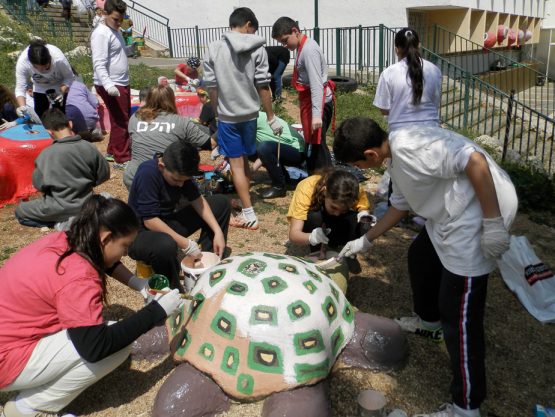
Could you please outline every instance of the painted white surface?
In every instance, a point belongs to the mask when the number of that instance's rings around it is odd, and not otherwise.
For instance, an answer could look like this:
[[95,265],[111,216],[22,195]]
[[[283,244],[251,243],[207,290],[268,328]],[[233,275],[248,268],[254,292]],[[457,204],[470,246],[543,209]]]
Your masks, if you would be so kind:
[[[545,0],[380,0],[346,0],[340,1],[318,0],[319,10],[319,27],[324,28],[329,27],[384,24],[391,27],[405,26],[407,22],[407,8],[435,8],[460,7],[537,17],[543,17]],[[193,6],[185,0],[139,0],[139,3],[169,18],[171,28],[192,27],[196,25],[200,28],[228,26],[228,17],[235,7],[250,7],[255,13],[261,25],[271,25],[280,16],[288,16],[299,21],[301,27],[312,28],[314,24],[314,0],[214,0],[199,2]]]

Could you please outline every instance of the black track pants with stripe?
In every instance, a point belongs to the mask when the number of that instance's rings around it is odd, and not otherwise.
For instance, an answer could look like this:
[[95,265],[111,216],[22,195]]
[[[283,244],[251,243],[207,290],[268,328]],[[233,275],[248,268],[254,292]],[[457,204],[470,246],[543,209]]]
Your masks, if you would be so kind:
[[463,409],[478,409],[486,396],[485,356],[484,325],[483,327],[488,275],[469,277],[453,274],[444,268],[424,228],[411,245],[408,256],[409,272],[413,294],[414,310],[422,319],[431,322],[441,320],[445,341],[449,354],[453,377],[451,391],[453,402]]

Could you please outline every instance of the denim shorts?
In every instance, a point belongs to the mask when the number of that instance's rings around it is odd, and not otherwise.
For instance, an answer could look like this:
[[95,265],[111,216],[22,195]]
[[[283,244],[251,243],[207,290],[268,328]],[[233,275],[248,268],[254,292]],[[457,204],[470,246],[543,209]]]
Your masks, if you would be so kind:
[[233,158],[252,155],[256,153],[256,130],[257,120],[255,119],[249,121],[237,123],[228,123],[220,121],[218,124],[218,132],[217,139],[219,148],[222,155]]

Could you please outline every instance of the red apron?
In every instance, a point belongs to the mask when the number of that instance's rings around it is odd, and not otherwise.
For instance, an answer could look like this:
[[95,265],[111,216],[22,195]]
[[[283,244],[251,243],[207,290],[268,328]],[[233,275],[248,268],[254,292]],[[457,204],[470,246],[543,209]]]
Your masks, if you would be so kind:
[[[310,144],[321,144],[321,139],[322,127],[312,132],[312,102],[310,86],[301,84],[298,81],[298,61],[304,45],[307,39],[307,35],[303,35],[297,53],[292,79],[292,85],[298,92],[300,111],[300,115],[305,143]],[[323,85],[322,110],[321,119],[323,117],[326,95],[326,90],[330,88],[333,99],[333,103],[332,130],[335,130],[335,94],[334,96],[335,85],[333,81],[329,80]]]

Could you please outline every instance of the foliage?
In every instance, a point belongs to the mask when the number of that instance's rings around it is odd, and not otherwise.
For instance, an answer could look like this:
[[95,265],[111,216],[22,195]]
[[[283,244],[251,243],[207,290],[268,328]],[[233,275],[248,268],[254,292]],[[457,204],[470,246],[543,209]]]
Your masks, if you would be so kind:
[[152,67],[147,66],[142,63],[138,65],[129,65],[130,72],[131,88],[140,90],[141,88],[158,85],[157,79],[161,76],[165,76],[170,79],[174,78],[174,69],[163,69]]
[[533,171],[526,167],[519,164],[506,162],[501,165],[508,173],[516,189],[519,200],[519,207],[522,212],[531,212],[535,210],[550,212],[555,215],[555,185],[553,181],[547,174],[537,171]]

